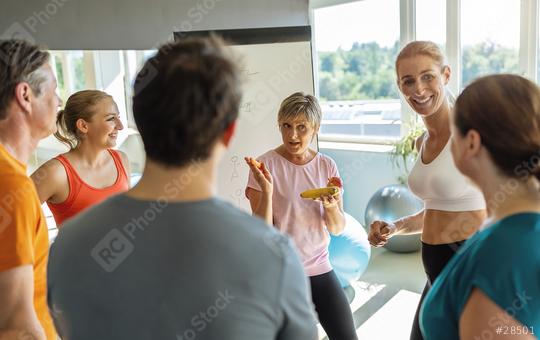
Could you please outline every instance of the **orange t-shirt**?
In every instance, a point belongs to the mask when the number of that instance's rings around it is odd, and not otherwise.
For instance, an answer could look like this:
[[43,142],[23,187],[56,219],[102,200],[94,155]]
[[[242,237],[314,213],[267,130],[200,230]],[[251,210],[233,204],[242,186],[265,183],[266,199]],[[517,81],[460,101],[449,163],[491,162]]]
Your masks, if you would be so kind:
[[47,287],[46,274],[49,246],[46,220],[43,214],[35,187],[32,181],[26,174],[26,167],[7,152],[0,143],[0,272],[24,265],[32,265],[34,276],[34,305],[37,316],[49,340],[56,340],[56,332],[47,305]]

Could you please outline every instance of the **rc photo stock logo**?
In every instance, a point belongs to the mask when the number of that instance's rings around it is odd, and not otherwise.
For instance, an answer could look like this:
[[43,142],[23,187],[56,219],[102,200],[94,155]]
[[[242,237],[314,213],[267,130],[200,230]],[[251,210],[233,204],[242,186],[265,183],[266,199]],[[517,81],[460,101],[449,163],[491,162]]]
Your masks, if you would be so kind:
[[[20,23],[16,22],[16,23],[12,24],[9,28],[0,35],[0,40],[9,40],[13,39],[20,40],[25,40],[30,43],[35,44],[35,40],[28,30],[25,29]],[[0,61],[4,61],[7,62],[7,59],[12,52],[12,51],[8,50],[0,49]]]
[[12,221],[12,218],[10,214],[0,205],[0,234],[3,232]]
[[109,273],[113,271],[134,251],[134,244],[126,238],[119,229],[114,228],[110,231],[107,234],[91,251],[91,255],[104,270]]
[[12,39],[21,40],[25,40],[29,42],[34,44],[35,40],[32,34],[24,27],[18,22],[14,22],[8,29],[4,31],[0,37],[3,40],[8,40]]
[[[10,39],[24,40],[32,44],[36,43],[34,35],[39,29],[39,26],[47,24],[60,10],[69,0],[53,0],[46,3],[45,6],[35,11],[25,19],[12,24],[0,34],[0,40],[12,40]],[[11,51],[0,51],[0,59],[5,61],[5,57],[9,55]]]
[[214,302],[203,311],[199,312],[190,319],[190,327],[186,329],[180,334],[175,335],[177,340],[195,340],[198,334],[202,333],[220,314],[223,311],[237,298],[227,290],[224,292],[218,292],[218,295]]
[[151,81],[155,78],[158,73],[157,66],[155,59],[150,59],[143,67],[138,74],[136,78],[133,86],[134,90],[134,96],[136,96],[142,92]]

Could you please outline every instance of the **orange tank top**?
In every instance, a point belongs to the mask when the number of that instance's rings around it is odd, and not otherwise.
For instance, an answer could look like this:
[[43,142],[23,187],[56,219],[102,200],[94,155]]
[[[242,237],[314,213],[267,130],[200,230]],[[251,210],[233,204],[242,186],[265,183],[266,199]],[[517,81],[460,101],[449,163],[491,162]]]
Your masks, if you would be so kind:
[[108,187],[100,189],[90,186],[82,180],[68,160],[62,155],[55,157],[64,166],[68,180],[69,186],[69,193],[67,199],[63,202],[58,204],[46,202],[53,215],[56,222],[57,226],[61,226],[66,220],[76,215],[89,207],[98,203],[115,194],[127,191],[129,188],[129,181],[119,153],[114,150],[110,149],[108,150],[114,161],[117,172],[117,177],[115,183]]

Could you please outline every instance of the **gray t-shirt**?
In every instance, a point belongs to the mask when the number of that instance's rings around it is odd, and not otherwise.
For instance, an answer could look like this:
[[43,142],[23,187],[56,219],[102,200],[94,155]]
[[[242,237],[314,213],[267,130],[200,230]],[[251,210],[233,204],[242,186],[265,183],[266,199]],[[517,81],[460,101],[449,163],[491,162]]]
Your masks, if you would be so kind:
[[316,338],[316,321],[307,280],[300,261],[289,239],[261,221],[218,199],[193,202],[172,203],[136,200],[125,195],[119,195],[91,208],[67,223],[60,231],[51,248],[48,269],[48,292],[49,306],[60,334],[67,339],[115,339],[169,339],[173,340],[214,339],[248,340],[285,339],[303,340]]

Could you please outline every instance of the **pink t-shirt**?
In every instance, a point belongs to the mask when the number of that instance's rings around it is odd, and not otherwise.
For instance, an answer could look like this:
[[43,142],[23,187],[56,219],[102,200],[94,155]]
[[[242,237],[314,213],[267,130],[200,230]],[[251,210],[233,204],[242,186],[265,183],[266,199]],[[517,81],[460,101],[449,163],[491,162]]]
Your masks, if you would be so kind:
[[[302,260],[307,276],[313,276],[323,274],[332,270],[328,253],[329,235],[325,225],[324,216],[324,209],[321,202],[301,198],[300,193],[307,190],[326,186],[330,177],[339,177],[338,169],[334,161],[327,156],[319,153],[308,163],[303,165],[293,164],[275,151],[271,150],[256,159],[264,163],[272,175],[274,185],[272,203],[274,225],[281,231],[288,234],[293,238]],[[260,187],[250,170],[247,187],[260,191]]]

